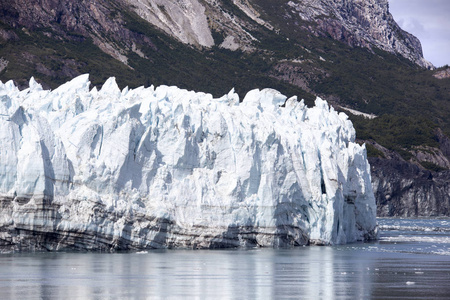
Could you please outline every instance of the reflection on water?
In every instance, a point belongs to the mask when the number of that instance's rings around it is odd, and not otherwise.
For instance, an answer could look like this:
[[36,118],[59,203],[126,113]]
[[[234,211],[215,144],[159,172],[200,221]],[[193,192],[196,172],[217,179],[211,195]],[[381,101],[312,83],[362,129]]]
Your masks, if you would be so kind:
[[380,242],[369,244],[357,244],[335,247],[304,247],[292,249],[266,249],[195,251],[187,250],[149,251],[145,253],[120,253],[116,254],[94,253],[52,253],[6,254],[0,255],[0,299],[146,299],[150,298],[245,299],[293,298],[298,299],[387,299],[391,298],[412,299],[448,299],[450,295],[450,256],[404,250],[420,248],[418,243],[389,241],[392,236],[402,236],[400,231],[384,234]]
[[193,251],[151,251],[145,254],[84,254],[72,253],[13,255],[1,257],[0,286],[0,299],[65,299],[68,295],[72,299],[129,299],[186,297],[193,298],[259,299],[274,298],[333,299],[354,299],[383,298],[396,295],[408,298],[416,297],[427,299],[431,296],[444,299],[450,295],[450,261],[447,256],[404,255],[396,253],[378,253],[350,247],[335,248],[329,247],[309,247],[300,249],[282,250],[265,249],[261,250]]

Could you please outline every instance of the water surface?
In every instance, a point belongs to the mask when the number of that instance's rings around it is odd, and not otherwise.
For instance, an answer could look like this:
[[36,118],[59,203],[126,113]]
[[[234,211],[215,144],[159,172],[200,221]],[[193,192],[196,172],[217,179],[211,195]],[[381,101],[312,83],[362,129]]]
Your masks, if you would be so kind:
[[416,220],[380,219],[381,239],[377,243],[358,244],[330,247],[304,247],[289,249],[207,250],[158,250],[139,253],[17,253],[0,255],[0,299],[141,299],[170,298],[219,299],[421,299],[450,299],[450,220]]

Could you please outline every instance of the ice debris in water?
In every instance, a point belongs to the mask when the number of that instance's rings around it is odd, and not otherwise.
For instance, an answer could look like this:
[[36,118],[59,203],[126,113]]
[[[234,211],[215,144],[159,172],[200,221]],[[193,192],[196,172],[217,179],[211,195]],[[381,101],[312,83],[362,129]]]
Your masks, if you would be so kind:
[[[375,213],[376,209],[365,148],[355,143],[355,130],[346,115],[335,111],[318,97],[310,109],[294,97],[288,98],[273,89],[251,90],[241,102],[234,90],[216,100],[211,95],[165,86],[119,90],[114,78],[108,79],[100,90],[90,88],[89,75],[82,75],[52,91],[44,90],[32,77],[29,89],[21,91],[10,81],[0,86],[0,196],[4,202],[0,220],[0,227],[10,230],[27,230],[38,236],[54,232],[54,240],[46,240],[46,248],[57,249],[75,247],[93,249],[134,249],[170,247],[282,246],[312,244],[339,244],[377,237]],[[32,238],[3,233],[14,245],[27,238],[33,243]]]

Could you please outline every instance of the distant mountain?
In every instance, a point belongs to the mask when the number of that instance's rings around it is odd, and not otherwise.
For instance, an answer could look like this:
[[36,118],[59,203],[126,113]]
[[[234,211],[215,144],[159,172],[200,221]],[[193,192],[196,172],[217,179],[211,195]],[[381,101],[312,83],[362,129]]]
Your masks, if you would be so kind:
[[446,68],[437,70],[424,59],[419,40],[399,27],[390,13],[387,0],[281,0],[115,0],[79,1],[57,0],[36,1],[22,0],[0,0],[0,81],[12,79],[21,87],[26,87],[31,76],[46,87],[52,88],[80,74],[90,73],[93,85],[101,85],[109,76],[115,76],[120,86],[158,85],[163,84],[209,92],[216,96],[226,94],[233,86],[240,95],[254,88],[272,87],[289,96],[297,95],[311,105],[315,96],[320,95],[337,109],[351,114],[360,142],[366,142],[373,169],[374,184],[380,215],[449,215],[450,143],[450,81]]

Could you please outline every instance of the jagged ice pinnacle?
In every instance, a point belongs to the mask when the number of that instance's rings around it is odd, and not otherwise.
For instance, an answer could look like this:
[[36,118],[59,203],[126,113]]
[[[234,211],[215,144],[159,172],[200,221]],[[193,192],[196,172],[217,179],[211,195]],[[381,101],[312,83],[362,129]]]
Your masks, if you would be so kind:
[[119,90],[114,78],[110,78],[99,91],[95,87],[90,91],[88,75],[82,75],[52,91],[45,90],[31,78],[29,89],[19,91],[12,82],[0,83],[0,218],[0,248],[5,249],[77,249],[110,250],[176,247],[201,248],[247,246],[282,246],[312,244],[339,244],[377,237],[376,210],[365,148],[355,143],[355,130],[345,114],[337,112],[319,97],[311,109],[293,97],[289,99],[273,89],[251,90],[240,103],[239,97],[233,90],[218,100],[209,95],[166,86]]

